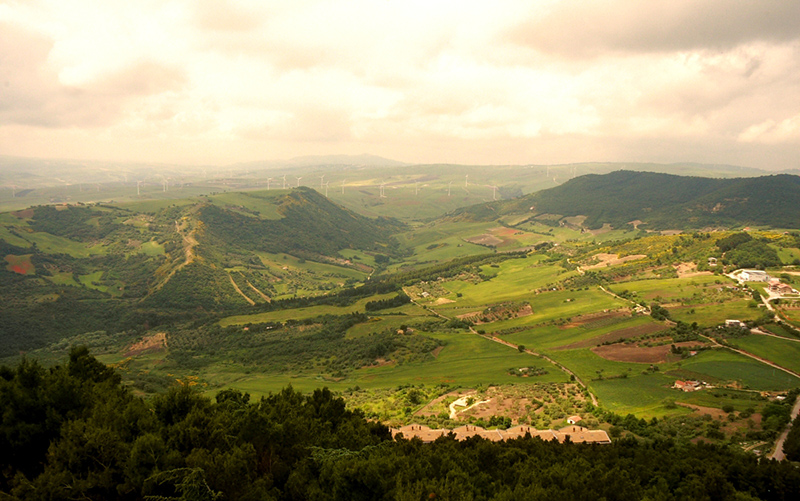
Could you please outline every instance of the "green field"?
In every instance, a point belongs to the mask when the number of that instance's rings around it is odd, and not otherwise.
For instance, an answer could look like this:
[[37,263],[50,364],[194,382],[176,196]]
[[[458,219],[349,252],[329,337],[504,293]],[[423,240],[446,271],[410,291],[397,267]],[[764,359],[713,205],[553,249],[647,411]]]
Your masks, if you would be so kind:
[[649,302],[655,300],[662,302],[668,302],[679,298],[690,297],[696,292],[701,293],[709,287],[719,287],[724,284],[734,284],[730,278],[713,275],[702,275],[693,277],[681,278],[639,280],[616,284],[611,287],[617,293],[626,290]]
[[[524,301],[530,304],[532,309],[531,315],[486,324],[480,327],[489,332],[494,332],[506,329],[537,325],[544,322],[557,321],[567,322],[571,318],[586,314],[626,307],[628,303],[617,299],[597,289],[570,291],[551,291],[538,294],[522,294],[518,291],[505,292],[501,282],[492,283],[492,288],[496,295],[492,295],[484,289],[484,305],[496,304],[505,301]],[[469,290],[470,297],[466,291],[463,298],[459,298],[453,303],[435,307],[435,309],[449,315],[458,315],[482,310],[480,299],[475,297],[471,289],[464,287],[465,291]],[[461,300],[466,298],[473,304],[465,305]]]
[[364,305],[368,302],[393,297],[396,295],[391,294],[377,295],[357,301],[351,305],[344,307],[324,305],[282,310],[246,315],[237,315],[224,318],[219,321],[220,326],[225,327],[232,325],[243,325],[251,323],[282,322],[289,320],[302,320],[308,318],[313,318],[324,315],[344,315],[356,312],[361,312],[365,311]]
[[759,308],[753,308],[748,305],[753,301],[742,299],[740,300],[730,301],[723,303],[709,304],[694,306],[672,307],[668,308],[671,319],[688,323],[697,322],[699,326],[708,327],[718,325],[724,323],[726,319],[737,319],[742,321],[751,320],[755,320],[763,315],[763,310]]
[[800,342],[787,339],[779,339],[771,336],[757,335],[750,335],[745,337],[730,340],[730,343],[743,350],[765,359],[769,360],[780,366],[784,367],[795,372],[800,373]]
[[[505,339],[515,344],[522,344],[531,349],[538,350],[546,350],[587,340],[615,331],[647,325],[654,324],[662,325],[648,316],[636,316],[623,318],[613,324],[594,328],[581,326],[568,327],[555,325],[549,325],[536,327],[523,331],[501,336]],[[507,325],[509,321],[495,323],[502,325]],[[493,322],[492,330],[498,327]]]
[[739,354],[723,350],[711,350],[713,351],[702,352],[696,356],[682,362],[681,368],[705,374],[726,381],[739,381],[746,388],[757,390],[786,390],[800,385],[800,379],[762,363]]
[[[323,385],[341,391],[349,387],[374,388],[394,387],[399,385],[424,383],[432,385],[442,383],[454,386],[473,387],[478,385],[547,382],[565,382],[569,379],[566,374],[543,359],[520,353],[516,350],[473,334],[462,333],[439,333],[427,334],[446,343],[435,361],[361,369],[352,373],[346,378],[338,381],[312,375],[240,375],[238,379],[229,381],[228,386],[250,392],[257,396],[280,390],[288,384],[303,391],[310,391]],[[508,375],[508,368],[533,367],[545,367],[549,374],[532,378],[524,378]]]
[[648,418],[689,412],[686,408],[669,409],[665,407],[665,401],[680,399],[684,393],[671,388],[675,380],[661,373],[655,373],[648,375],[639,375],[623,379],[607,379],[589,382],[589,385],[604,407],[614,410],[617,414],[625,415],[629,413]]
[[164,246],[155,241],[149,241],[143,243],[139,246],[139,250],[143,253],[149,256],[159,255],[163,255],[165,252]]

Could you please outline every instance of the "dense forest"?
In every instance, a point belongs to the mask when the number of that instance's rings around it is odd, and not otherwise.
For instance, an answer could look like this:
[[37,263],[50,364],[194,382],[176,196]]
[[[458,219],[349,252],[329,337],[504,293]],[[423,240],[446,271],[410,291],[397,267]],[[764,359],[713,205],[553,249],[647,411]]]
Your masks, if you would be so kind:
[[607,446],[549,442],[528,437],[496,444],[477,437],[460,442],[450,435],[430,444],[400,438],[394,442],[386,426],[366,420],[360,412],[347,410],[343,401],[324,388],[304,396],[290,388],[251,403],[249,395],[233,390],[221,391],[213,401],[182,385],[147,401],[132,395],[114,371],[95,360],[85,348],[73,348],[66,363],[46,369],[33,360],[23,359],[15,368],[0,367],[0,497],[11,499],[179,499],[191,500],[233,499],[402,499],[632,499],[754,499],[795,500],[800,496],[800,472],[789,463],[763,460],[725,446],[681,444],[668,440],[621,439]]

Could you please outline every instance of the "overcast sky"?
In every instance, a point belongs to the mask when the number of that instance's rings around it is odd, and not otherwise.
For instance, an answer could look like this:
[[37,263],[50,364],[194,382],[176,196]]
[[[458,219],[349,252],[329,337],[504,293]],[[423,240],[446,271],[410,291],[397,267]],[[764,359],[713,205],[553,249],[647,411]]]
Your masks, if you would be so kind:
[[596,161],[627,161],[727,163],[769,169],[800,167],[800,0],[413,1],[409,0],[320,1],[112,0],[0,0],[0,154],[38,157],[215,164],[319,154],[374,154],[410,162],[505,163],[550,163]]

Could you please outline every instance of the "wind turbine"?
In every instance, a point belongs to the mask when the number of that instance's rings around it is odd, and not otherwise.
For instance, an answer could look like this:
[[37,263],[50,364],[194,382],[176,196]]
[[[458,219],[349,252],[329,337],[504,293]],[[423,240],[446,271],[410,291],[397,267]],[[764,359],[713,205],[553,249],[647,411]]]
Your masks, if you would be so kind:
[[297,187],[301,186],[300,185],[300,179],[301,181],[302,177],[296,177],[297,181]]
[[325,193],[325,197],[328,197],[328,191],[329,183],[325,183],[324,185]]
[[319,176],[320,180],[320,182],[321,190],[324,186],[324,179],[325,175],[324,174]]
[[468,187],[468,174],[466,174],[465,179],[465,187]]
[[270,186],[272,178],[270,177],[268,177],[267,181],[268,187],[268,191],[270,190]]
[[343,178],[342,182],[341,191],[343,195],[344,193],[345,181]]
[[286,175],[283,175],[283,188],[285,191],[286,187]]
[[448,197],[452,196],[451,195],[451,188],[452,182],[451,180],[448,184]]
[[385,198],[384,187],[385,187],[385,183],[382,183],[380,186],[380,198]]
[[140,187],[141,181],[138,181],[137,179],[137,196],[140,196]]
[[493,190],[493,200],[496,200],[496,194],[497,186],[491,186]]

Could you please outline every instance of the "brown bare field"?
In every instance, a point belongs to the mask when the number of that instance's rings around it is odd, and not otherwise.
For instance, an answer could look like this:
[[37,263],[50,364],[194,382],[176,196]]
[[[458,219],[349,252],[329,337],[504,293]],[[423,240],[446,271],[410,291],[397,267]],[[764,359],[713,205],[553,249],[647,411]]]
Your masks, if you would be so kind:
[[142,338],[142,340],[130,346],[124,356],[129,357],[140,355],[146,353],[161,351],[166,347],[166,333],[161,332],[156,334]]
[[467,242],[479,245],[490,246],[497,246],[503,243],[503,240],[494,236],[490,234],[484,234],[476,236],[463,239]]
[[710,271],[697,271],[697,264],[690,262],[684,262],[675,267],[679,278],[684,278],[697,276],[710,275],[714,274]]
[[32,209],[24,209],[26,210],[15,211],[17,212],[12,212],[13,215],[18,218],[23,219],[31,218],[34,214],[34,210]]
[[[645,346],[631,345],[617,343],[617,344],[599,346],[591,349],[591,351],[605,359],[613,361],[640,363],[664,363],[680,360],[680,356],[671,354],[670,351],[671,347],[669,344],[649,347]],[[677,346],[696,346],[698,342],[684,342],[682,343],[673,343]]]
[[660,324],[645,324],[638,326],[630,327],[613,331],[603,335],[590,339],[554,348],[558,350],[574,349],[581,348],[594,347],[603,343],[608,342],[617,341],[621,339],[627,339],[657,332],[669,329],[668,327]]
[[615,311],[593,313],[581,315],[573,317],[569,323],[561,327],[565,329],[576,327],[580,327],[595,322],[599,322],[608,319],[630,316],[629,312],[625,310],[613,310]]
[[590,270],[620,264],[641,259],[648,257],[646,255],[640,254],[625,256],[620,258],[618,254],[599,253],[592,257],[600,261],[597,263],[586,267],[583,269]]
[[588,231],[594,236],[603,235],[601,234],[607,233],[613,230],[613,227],[608,223],[604,223],[602,227],[598,229],[590,230]]
[[[471,312],[464,314],[458,315],[457,318],[462,319],[469,319],[477,325],[481,325],[503,319],[522,317],[532,315],[533,311],[531,306],[527,304],[518,309],[497,307],[493,308],[491,312],[477,311],[479,312]],[[486,320],[481,320],[482,317]],[[446,300],[450,302],[454,301]]]

